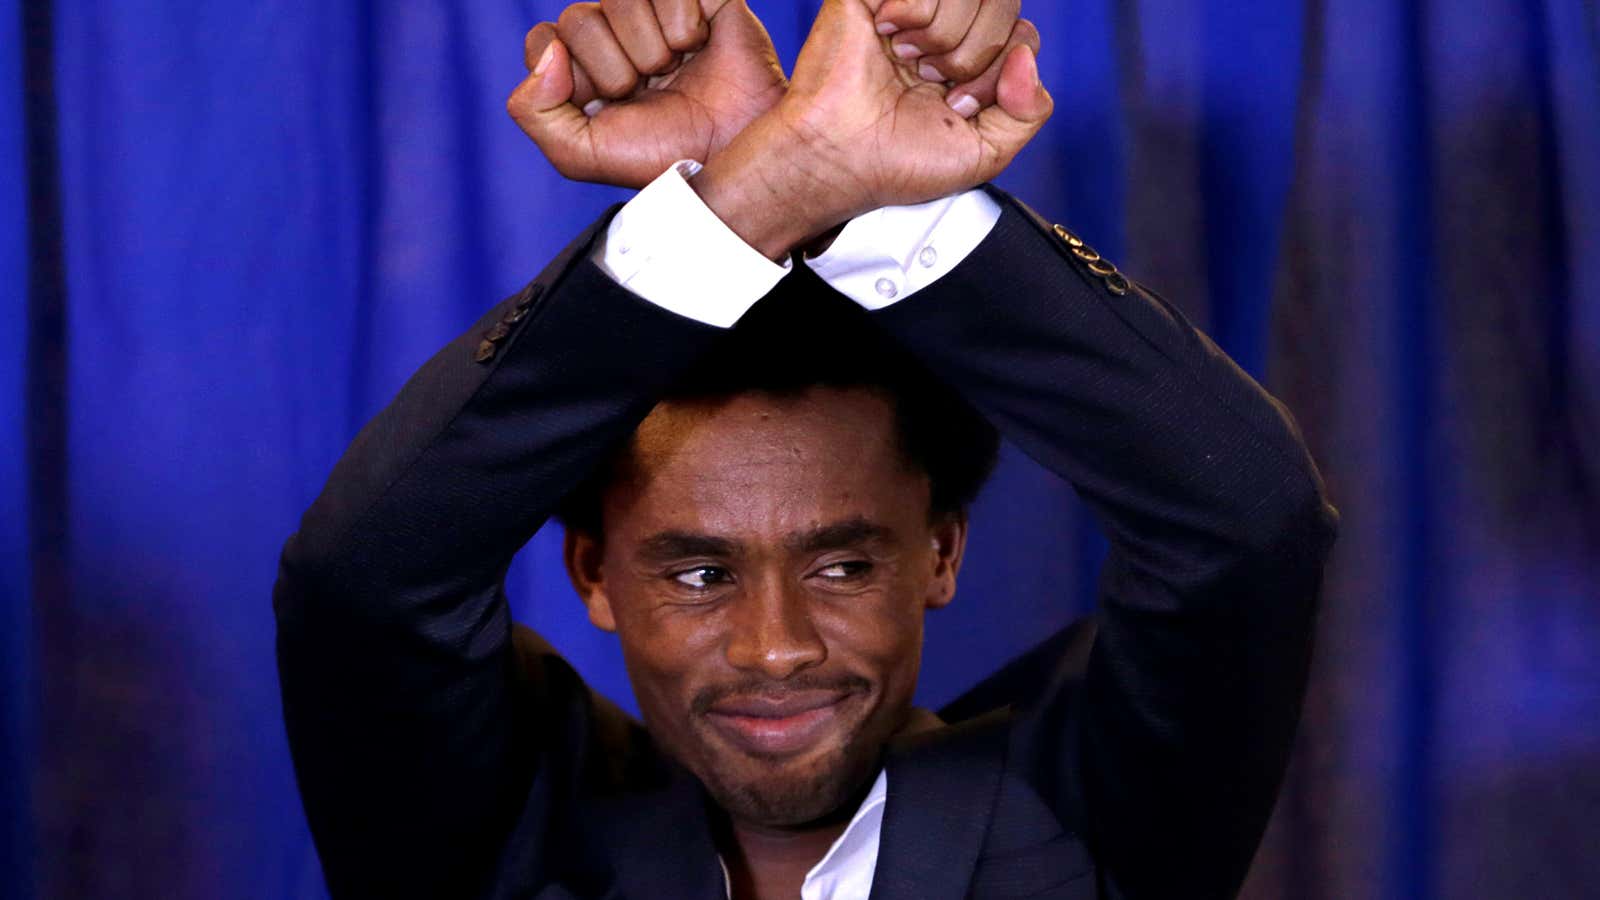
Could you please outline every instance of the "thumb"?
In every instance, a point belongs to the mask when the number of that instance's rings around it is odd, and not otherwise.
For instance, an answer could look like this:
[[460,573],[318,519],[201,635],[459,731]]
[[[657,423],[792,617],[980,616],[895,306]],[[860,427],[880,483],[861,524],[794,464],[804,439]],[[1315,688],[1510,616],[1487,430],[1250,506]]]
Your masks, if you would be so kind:
[[1033,126],[1035,132],[1049,118],[1053,110],[1053,99],[1041,83],[1036,56],[1032,48],[1026,45],[1019,45],[1012,50],[1003,64],[997,90],[998,108],[1013,120]]
[[744,0],[709,0],[704,5],[709,31],[707,47],[729,46],[750,47],[771,47],[771,40],[763,25]]
[[507,111],[513,119],[534,142],[560,173],[567,177],[580,180],[591,162],[586,132],[589,126],[589,119],[573,102],[574,81],[570,54],[560,40],[552,38],[527,78],[514,89],[507,102]]
[[997,89],[997,103],[983,110],[977,117],[977,128],[987,142],[1005,156],[1000,165],[1007,164],[1043,126],[1053,112],[1053,99],[1040,81],[1036,56],[1028,45],[1018,45],[1011,50],[1003,63]]

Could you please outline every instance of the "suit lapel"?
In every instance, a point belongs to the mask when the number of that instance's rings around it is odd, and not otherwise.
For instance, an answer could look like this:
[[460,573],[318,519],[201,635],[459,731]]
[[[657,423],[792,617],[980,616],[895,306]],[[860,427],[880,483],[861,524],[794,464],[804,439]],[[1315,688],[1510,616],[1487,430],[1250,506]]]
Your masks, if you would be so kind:
[[726,882],[710,831],[703,791],[692,776],[676,771],[669,784],[653,790],[596,802],[597,821],[604,823],[605,841],[616,863],[615,882],[609,895],[621,898],[670,898],[674,900],[726,900]]
[[998,795],[1005,750],[1005,714],[996,712],[892,748],[888,758],[888,792],[878,854],[870,900],[959,900],[966,896]]

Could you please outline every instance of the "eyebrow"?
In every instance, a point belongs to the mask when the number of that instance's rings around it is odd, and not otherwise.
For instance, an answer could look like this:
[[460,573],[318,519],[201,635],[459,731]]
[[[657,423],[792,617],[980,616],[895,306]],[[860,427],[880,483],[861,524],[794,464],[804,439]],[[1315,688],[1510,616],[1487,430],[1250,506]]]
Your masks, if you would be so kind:
[[[703,533],[669,530],[652,535],[641,542],[637,552],[640,559],[659,562],[698,556],[727,558],[736,557],[744,551],[744,545],[738,541]],[[784,541],[787,548],[795,552],[811,553],[875,542],[886,542],[892,535],[891,529],[863,517],[857,517],[789,534]]]
[[738,542],[710,535],[680,531],[664,531],[651,536],[642,541],[638,550],[638,557],[650,561],[667,561],[696,556],[720,557],[725,558],[738,555],[741,546]]
[[785,542],[791,549],[803,552],[817,552],[875,542],[886,542],[892,535],[891,529],[863,517],[858,516],[841,522],[827,524],[789,537]]

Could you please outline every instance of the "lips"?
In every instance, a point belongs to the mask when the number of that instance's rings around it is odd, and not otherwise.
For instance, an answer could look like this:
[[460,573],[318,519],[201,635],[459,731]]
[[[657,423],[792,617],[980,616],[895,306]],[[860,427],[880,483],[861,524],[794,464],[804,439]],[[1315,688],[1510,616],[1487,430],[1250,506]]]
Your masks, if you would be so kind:
[[707,719],[715,729],[732,743],[751,754],[766,756],[784,756],[796,754],[812,747],[833,730],[852,695],[850,691],[827,690],[798,690],[779,694],[726,697],[712,705],[707,713]]

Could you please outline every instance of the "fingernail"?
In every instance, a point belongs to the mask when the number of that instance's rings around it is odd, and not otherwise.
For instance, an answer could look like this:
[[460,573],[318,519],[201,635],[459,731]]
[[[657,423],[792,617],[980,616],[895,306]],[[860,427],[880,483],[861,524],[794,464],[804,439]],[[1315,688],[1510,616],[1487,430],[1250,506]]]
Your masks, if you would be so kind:
[[877,33],[881,35],[890,35],[899,31],[899,26],[891,22],[883,22],[876,26]]
[[551,41],[545,48],[535,66],[533,72],[535,76],[542,75],[553,59],[554,53],[555,42]]
[[590,117],[594,116],[603,109],[605,104],[603,100],[596,99],[589,102],[583,106],[582,110],[585,115]]
[[921,78],[926,81],[933,82],[942,82],[945,80],[942,74],[934,67],[928,63],[922,63],[919,67],[918,71]]
[[975,97],[965,94],[947,96],[947,101],[953,110],[964,118],[970,118],[979,111],[979,102]]
[[910,59],[921,55],[921,51],[917,46],[905,43],[892,45],[892,49],[895,55],[902,59]]

